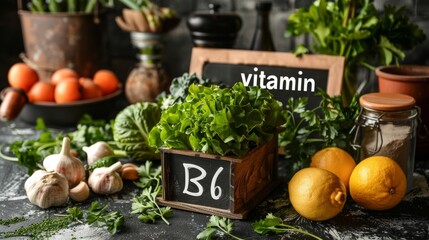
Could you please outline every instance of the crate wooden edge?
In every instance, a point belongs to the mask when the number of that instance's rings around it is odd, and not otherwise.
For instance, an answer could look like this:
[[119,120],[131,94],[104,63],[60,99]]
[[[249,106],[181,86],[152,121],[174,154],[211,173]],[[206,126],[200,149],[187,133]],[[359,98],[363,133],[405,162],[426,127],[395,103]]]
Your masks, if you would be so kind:
[[275,189],[281,182],[281,180],[277,179],[264,188],[257,194],[255,198],[240,209],[234,212],[234,213],[230,211],[211,207],[194,204],[186,203],[177,201],[173,201],[165,200],[161,197],[157,198],[158,203],[164,206],[168,206],[174,208],[183,210],[188,211],[220,216],[232,219],[242,220],[247,218],[249,213],[260,203],[267,197],[269,193]]

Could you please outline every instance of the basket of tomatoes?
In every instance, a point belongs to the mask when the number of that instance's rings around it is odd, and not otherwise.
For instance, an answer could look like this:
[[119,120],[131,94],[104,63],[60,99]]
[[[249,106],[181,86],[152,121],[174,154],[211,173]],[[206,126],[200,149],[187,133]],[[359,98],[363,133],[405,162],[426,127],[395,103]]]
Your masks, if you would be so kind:
[[122,92],[122,86],[114,72],[106,69],[101,69],[95,72],[92,78],[87,78],[79,76],[77,72],[69,68],[63,68],[56,70],[48,80],[39,80],[37,72],[28,65],[24,63],[16,63],[9,69],[8,76],[8,80],[10,87],[3,89],[0,95],[2,102],[0,108],[0,118],[3,120],[12,120],[18,118],[30,123],[35,123],[38,118],[43,118],[44,122],[49,125],[68,126],[74,125],[81,119],[84,114],[88,114],[95,118],[103,118],[108,116]]

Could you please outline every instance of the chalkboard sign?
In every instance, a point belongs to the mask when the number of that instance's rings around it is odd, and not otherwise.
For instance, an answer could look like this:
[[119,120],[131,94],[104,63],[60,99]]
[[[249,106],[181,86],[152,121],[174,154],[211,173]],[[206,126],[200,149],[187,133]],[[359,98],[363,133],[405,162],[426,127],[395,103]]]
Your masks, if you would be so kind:
[[277,171],[278,167],[277,138],[273,137],[269,142],[254,149],[245,156],[240,158],[207,154],[185,150],[180,150],[164,148],[160,148],[161,152],[163,195],[157,200],[163,205],[186,210],[222,216],[237,219],[242,219],[246,217],[250,210],[266,197],[269,193],[279,182],[277,175]]
[[229,87],[240,80],[246,86],[258,86],[262,88],[267,89],[273,94],[275,98],[285,104],[290,97],[296,98],[303,97],[308,97],[309,101],[309,107],[314,108],[320,102],[320,98],[314,95],[319,88],[326,90],[327,93],[332,96],[341,94],[344,64],[344,58],[336,56],[314,55],[305,55],[298,57],[290,53],[222,49],[193,48],[189,73],[194,73],[209,78],[216,83],[221,83]]
[[205,206],[215,207],[222,209],[229,209],[230,185],[230,175],[231,169],[230,162],[222,160],[202,158],[197,156],[191,156],[174,154],[170,156],[172,174],[171,179],[173,186],[173,198],[178,201],[195,204],[203,202]]

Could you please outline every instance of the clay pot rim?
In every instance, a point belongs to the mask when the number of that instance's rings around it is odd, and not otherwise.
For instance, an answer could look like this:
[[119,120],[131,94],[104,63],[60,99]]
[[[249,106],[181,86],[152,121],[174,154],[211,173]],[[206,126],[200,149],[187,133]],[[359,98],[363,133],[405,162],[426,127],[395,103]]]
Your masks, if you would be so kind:
[[[386,80],[397,81],[420,81],[424,82],[429,81],[429,66],[417,65],[403,65],[399,66],[394,65],[390,66],[381,66],[376,68],[375,73],[378,77]],[[405,74],[408,72],[409,74]]]

